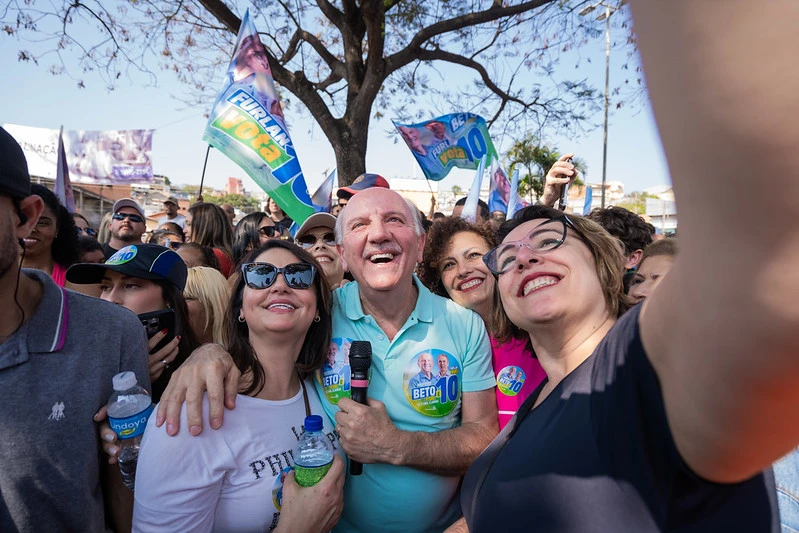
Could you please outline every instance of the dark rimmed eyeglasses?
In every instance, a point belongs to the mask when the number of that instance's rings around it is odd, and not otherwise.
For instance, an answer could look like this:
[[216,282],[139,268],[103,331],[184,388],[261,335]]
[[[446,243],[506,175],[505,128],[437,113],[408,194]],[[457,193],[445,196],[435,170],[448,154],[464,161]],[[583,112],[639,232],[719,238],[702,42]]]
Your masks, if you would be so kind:
[[561,246],[565,241],[568,227],[577,232],[574,225],[567,215],[563,215],[552,219],[537,226],[523,239],[515,241],[504,242],[491,250],[483,256],[483,261],[491,272],[497,276],[508,271],[515,265],[518,252],[523,246],[537,254],[543,254],[551,252]]
[[277,278],[278,274],[282,274],[287,286],[294,289],[307,289],[312,286],[316,273],[315,267],[307,263],[292,263],[282,267],[277,267],[269,263],[257,262],[252,263],[246,263],[241,266],[244,280],[248,287],[258,290],[268,288],[274,284]]
[[143,223],[144,219],[140,215],[136,214],[122,213],[115,213],[112,217],[113,220],[120,221],[124,220],[125,218],[129,218],[131,222],[138,223]]
[[274,226],[266,226],[259,228],[258,232],[268,238],[273,238],[278,232],[278,228]]
[[97,235],[97,231],[92,228],[88,227],[84,229],[79,227],[76,227],[76,231],[78,235],[85,234],[92,237],[96,237]]
[[336,244],[334,232],[328,232],[320,237],[310,234],[303,235],[294,242],[305,249],[309,249],[316,245],[319,242],[321,242],[329,247],[335,247]]

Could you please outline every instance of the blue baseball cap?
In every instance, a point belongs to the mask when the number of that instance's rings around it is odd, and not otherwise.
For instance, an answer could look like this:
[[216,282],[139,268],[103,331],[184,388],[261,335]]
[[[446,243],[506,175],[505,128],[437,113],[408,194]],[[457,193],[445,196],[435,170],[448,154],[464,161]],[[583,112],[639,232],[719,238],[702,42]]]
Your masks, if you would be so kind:
[[137,244],[127,246],[119,250],[104,263],[82,263],[73,265],[67,270],[66,277],[71,283],[80,284],[89,284],[101,282],[106,270],[112,270],[134,278],[154,280],[166,280],[182,291],[185,287],[188,274],[187,266],[177,253],[166,247],[154,244]]

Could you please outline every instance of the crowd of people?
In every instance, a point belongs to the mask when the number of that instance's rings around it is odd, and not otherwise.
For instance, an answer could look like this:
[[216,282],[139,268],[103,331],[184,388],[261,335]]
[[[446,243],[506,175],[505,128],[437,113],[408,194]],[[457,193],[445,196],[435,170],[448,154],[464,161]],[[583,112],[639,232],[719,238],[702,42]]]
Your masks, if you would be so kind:
[[[377,174],[366,174],[340,190],[332,213],[314,213],[290,236],[291,219],[274,204],[235,221],[227,209],[201,201],[180,215],[177,198],[168,198],[157,230],[145,236],[145,211],[130,197],[115,202],[105,228],[93,228],[82,214],[68,212],[49,189],[31,183],[22,148],[0,127],[0,320],[0,397],[7,403],[0,416],[0,531],[299,531],[306,532],[551,531],[556,532],[791,531],[799,527],[797,498],[799,361],[796,261],[796,183],[795,128],[781,120],[795,105],[796,79],[783,77],[785,88],[766,97],[758,80],[777,62],[761,55],[794,33],[760,32],[761,24],[789,24],[777,7],[738,5],[725,13],[725,25],[698,26],[714,9],[709,2],[642,3],[634,5],[643,56],[680,207],[680,237],[663,238],[636,214],[612,205],[579,217],[555,208],[563,185],[578,176],[567,154],[550,169],[541,201],[501,223],[484,204],[474,218],[430,213],[429,219]],[[121,444],[105,419],[113,375],[130,369],[158,405],[146,425],[133,491],[126,489],[115,466]],[[317,485],[301,488],[294,479],[292,454],[308,414],[324,415],[323,433],[335,451],[332,467]],[[355,341],[369,341],[372,352],[367,404],[352,399],[351,350]],[[763,154],[762,169],[784,194],[753,198],[742,160],[754,149]],[[763,41],[732,59],[725,50],[730,35]],[[714,72],[683,91],[697,64],[713,66]],[[708,191],[724,190],[724,202],[708,202]],[[347,468],[347,462],[364,464],[360,475]]]

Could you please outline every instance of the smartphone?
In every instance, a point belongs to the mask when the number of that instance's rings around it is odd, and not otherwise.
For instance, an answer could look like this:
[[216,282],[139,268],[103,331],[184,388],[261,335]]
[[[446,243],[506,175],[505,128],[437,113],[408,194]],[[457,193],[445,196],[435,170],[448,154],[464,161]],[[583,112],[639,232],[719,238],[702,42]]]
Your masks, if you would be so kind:
[[157,333],[165,329],[167,330],[165,337],[158,343],[151,353],[156,352],[173,340],[175,336],[179,334],[176,327],[175,313],[173,309],[167,308],[165,309],[138,315],[138,316],[146,330],[148,339],[152,337]]
[[[565,211],[567,204],[568,196],[568,192],[570,183],[567,182],[563,185],[561,195],[559,202],[558,209],[562,211]],[[570,164],[573,162],[571,157],[565,160]],[[566,177],[565,174],[561,176]]]

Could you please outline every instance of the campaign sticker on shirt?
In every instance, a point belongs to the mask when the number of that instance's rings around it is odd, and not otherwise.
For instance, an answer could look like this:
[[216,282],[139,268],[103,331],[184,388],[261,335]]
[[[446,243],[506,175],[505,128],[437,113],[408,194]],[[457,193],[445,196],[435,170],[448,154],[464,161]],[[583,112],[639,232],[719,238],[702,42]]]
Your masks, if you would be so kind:
[[345,397],[349,398],[351,394],[350,385],[351,372],[349,359],[349,355],[352,339],[344,338],[333,338],[328,351],[326,362],[316,374],[317,379],[323,388],[326,397],[332,404],[337,405],[340,398]]
[[293,470],[293,466],[289,466],[281,470],[280,474],[276,477],[272,491],[273,504],[278,511],[282,510],[281,509],[282,503],[282,497],[283,483],[287,475]]
[[501,393],[507,396],[516,396],[521,390],[526,378],[524,371],[519,366],[506,366],[497,375],[496,379],[498,388]]
[[426,416],[435,417],[443,417],[453,411],[459,402],[461,390],[461,370],[459,361],[453,356],[441,350],[431,349],[419,353],[410,359],[403,373],[403,387],[407,400],[416,411]]

